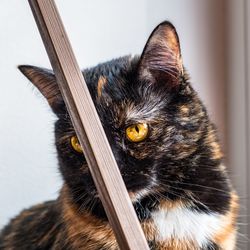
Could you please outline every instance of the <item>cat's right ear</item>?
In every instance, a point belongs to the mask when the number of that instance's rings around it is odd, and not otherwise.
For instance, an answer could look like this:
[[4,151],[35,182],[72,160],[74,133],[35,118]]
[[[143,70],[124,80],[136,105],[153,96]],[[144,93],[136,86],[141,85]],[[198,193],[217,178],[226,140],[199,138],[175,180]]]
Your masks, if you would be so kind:
[[170,22],[166,21],[157,26],[151,34],[145,46],[139,62],[139,75],[140,79],[146,79],[153,83],[157,83],[163,86],[170,88],[174,88],[178,86],[180,82],[180,78],[183,73],[183,69],[181,53],[179,38],[175,28]]
[[55,76],[51,70],[46,69],[28,65],[21,65],[17,67],[37,88],[41,93],[47,100],[48,102],[55,114],[59,114],[61,111],[63,100],[62,96],[60,92],[58,84],[57,84]]

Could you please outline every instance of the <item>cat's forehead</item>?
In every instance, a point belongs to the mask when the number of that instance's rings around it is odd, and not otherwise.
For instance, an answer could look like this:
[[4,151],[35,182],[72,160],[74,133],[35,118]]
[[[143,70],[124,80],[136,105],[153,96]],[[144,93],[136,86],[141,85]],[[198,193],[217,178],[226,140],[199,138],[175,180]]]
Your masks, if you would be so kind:
[[120,99],[124,99],[124,98],[131,93],[128,93],[130,86],[135,79],[136,75],[135,71],[136,67],[138,61],[136,57],[126,56],[99,64],[93,68],[87,69],[83,72],[87,82],[90,91],[94,101],[97,101],[97,106],[100,99],[106,99],[106,102],[110,101],[114,102]]
[[124,74],[128,73],[135,68],[138,62],[138,57],[127,56],[123,56],[125,57],[122,57],[98,64],[97,66],[84,70],[84,74],[87,79],[88,82],[92,82],[92,83],[99,79],[100,77],[104,77],[110,80],[110,81],[115,78],[122,77],[124,76]]
[[166,103],[166,100],[162,93],[157,93],[157,91],[153,91],[149,84],[145,84],[138,79],[137,68],[139,59],[136,57],[127,56],[125,57],[119,58],[96,66],[96,67],[89,69],[84,72],[91,93],[96,106],[103,121],[105,122],[109,117],[112,121],[112,123],[123,124],[129,123],[132,121],[136,122],[145,121],[156,121],[160,116],[160,114]]

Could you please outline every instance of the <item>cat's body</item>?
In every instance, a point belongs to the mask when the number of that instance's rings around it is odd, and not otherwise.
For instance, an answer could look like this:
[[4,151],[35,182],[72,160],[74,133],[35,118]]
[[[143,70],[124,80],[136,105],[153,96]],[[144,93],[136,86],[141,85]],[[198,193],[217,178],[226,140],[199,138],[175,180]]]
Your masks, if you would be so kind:
[[[27,250],[32,249],[43,250],[48,249],[59,250],[63,249],[96,250],[117,250],[118,248],[114,235],[107,221],[101,219],[86,212],[79,213],[78,209],[65,199],[63,201],[59,199],[57,201],[47,202],[24,211],[15,219],[11,223],[5,230],[6,235],[1,249],[14,249]],[[234,196],[229,212],[225,215],[219,215],[215,213],[206,214],[208,213],[197,212],[190,208],[186,208],[179,203],[173,204],[167,201],[162,201],[161,205],[159,210],[152,211],[151,218],[147,219],[142,222],[142,226],[151,249],[188,250],[210,250],[223,249],[227,250],[234,249],[235,239],[235,235],[234,218],[237,206],[237,203]]]
[[[148,41],[141,57],[123,57],[84,71],[85,78],[129,193],[151,249],[195,250],[197,249],[210,250],[214,249],[231,250],[235,249],[236,227],[238,204],[237,196],[233,190],[227,176],[222,160],[222,156],[214,127],[208,117],[206,110],[190,85],[186,74],[183,69],[178,38],[174,28],[170,23],[164,22],[155,29]],[[60,249],[109,250],[118,249],[114,235],[110,227],[99,199],[87,166],[84,156],[71,145],[75,133],[52,72],[29,66],[21,66],[21,70],[38,88],[47,99],[52,109],[58,116],[55,130],[59,164],[64,180],[64,185],[57,200],[39,205],[24,211],[7,225],[0,236],[0,249]],[[128,129],[132,127],[132,132],[145,133],[147,135],[134,142]],[[145,131],[138,125],[134,131],[133,124],[144,124]]]

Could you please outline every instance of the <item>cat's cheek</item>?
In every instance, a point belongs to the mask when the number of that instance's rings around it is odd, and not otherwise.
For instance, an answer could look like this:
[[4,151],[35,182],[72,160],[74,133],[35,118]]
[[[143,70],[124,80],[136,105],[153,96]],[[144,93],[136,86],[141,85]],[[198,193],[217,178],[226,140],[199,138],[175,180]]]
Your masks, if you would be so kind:
[[91,175],[89,168],[86,162],[85,163],[81,165],[80,170],[82,174],[87,175]]

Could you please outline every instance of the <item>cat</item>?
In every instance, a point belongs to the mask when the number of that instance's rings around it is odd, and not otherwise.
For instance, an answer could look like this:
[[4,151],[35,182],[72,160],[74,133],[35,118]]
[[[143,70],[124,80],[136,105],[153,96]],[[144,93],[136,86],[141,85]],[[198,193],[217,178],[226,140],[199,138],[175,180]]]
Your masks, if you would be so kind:
[[[214,125],[209,119],[206,109],[190,84],[188,75],[183,66],[178,35],[174,26],[166,21],[157,26],[148,39],[141,56],[127,56],[112,60],[83,71],[88,87],[132,201],[150,248],[157,250],[167,249],[176,250],[232,250],[236,248],[238,197],[232,186],[223,163],[223,157]],[[23,211],[3,229],[0,238],[0,249],[32,249],[56,249],[112,250],[119,249],[94,185],[82,150],[77,138],[54,75],[53,71],[33,66],[23,65],[18,68],[38,89],[47,100],[52,110],[58,118],[55,124],[55,140],[60,170],[64,183],[57,200],[46,202]]]

